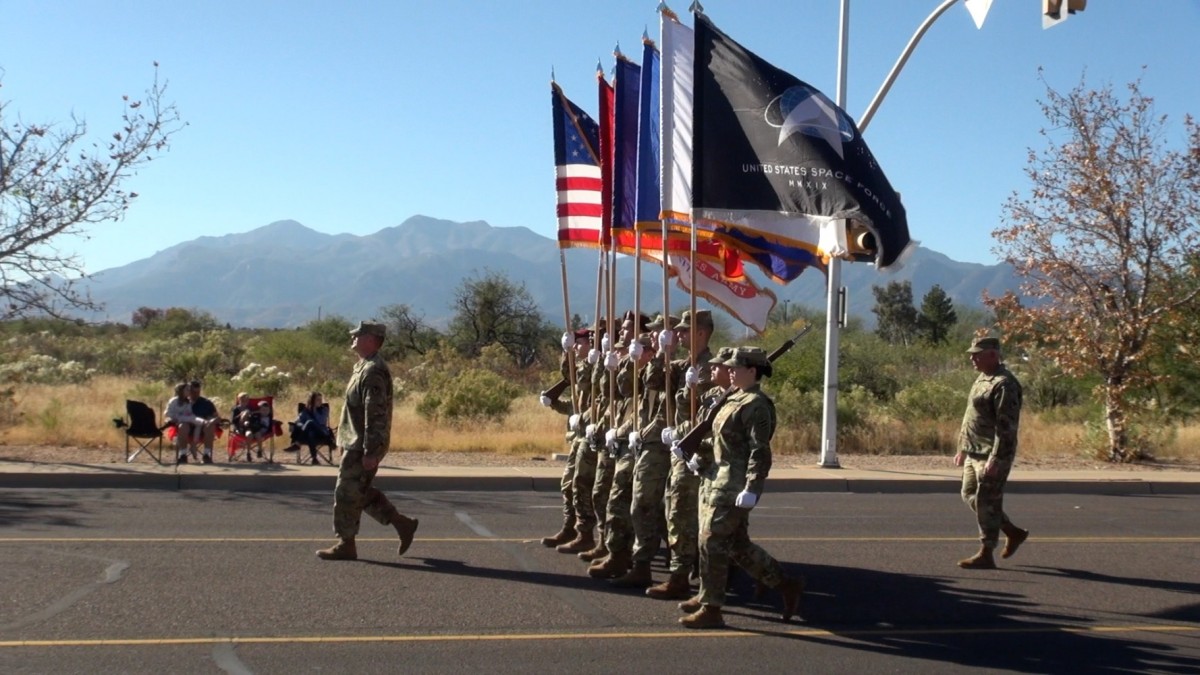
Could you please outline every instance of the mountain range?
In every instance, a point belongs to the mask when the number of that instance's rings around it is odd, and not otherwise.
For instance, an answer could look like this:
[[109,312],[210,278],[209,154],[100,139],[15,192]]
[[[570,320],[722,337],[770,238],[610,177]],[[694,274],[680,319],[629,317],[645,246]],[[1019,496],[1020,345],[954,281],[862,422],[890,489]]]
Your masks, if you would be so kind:
[[[455,292],[464,278],[495,272],[524,285],[552,323],[562,323],[562,268],[566,265],[571,312],[589,320],[595,312],[597,251],[584,249],[559,250],[557,242],[523,227],[494,227],[482,221],[460,223],[418,215],[367,236],[319,233],[293,220],[281,220],[245,233],[201,237],[175,245],[142,260],[98,272],[80,284],[105,310],[84,318],[128,323],[138,307],[200,309],[235,327],[282,328],[301,326],[321,316],[337,315],[354,321],[375,316],[384,305],[406,304],[433,326],[444,326],[452,316]],[[842,283],[849,288],[849,314],[872,320],[873,286],[909,279],[916,304],[931,287],[939,284],[957,306],[979,307],[982,290],[996,295],[1019,286],[1011,266],[960,262],[919,246],[896,273],[880,273],[871,265],[855,263],[842,265]],[[825,309],[825,276],[811,269],[786,287],[764,282],[783,304]],[[648,263],[641,265],[643,306],[651,308],[662,305],[662,269]],[[626,258],[618,263],[618,305],[631,308],[635,264]],[[672,306],[683,305],[685,296],[672,283]]]

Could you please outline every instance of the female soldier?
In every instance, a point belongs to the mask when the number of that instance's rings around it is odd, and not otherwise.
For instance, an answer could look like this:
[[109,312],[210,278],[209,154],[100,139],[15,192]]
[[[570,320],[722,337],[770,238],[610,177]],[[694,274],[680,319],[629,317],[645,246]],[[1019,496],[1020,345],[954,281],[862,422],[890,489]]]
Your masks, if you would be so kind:
[[786,577],[777,559],[750,540],[748,533],[748,515],[762,493],[772,462],[770,443],[776,423],[774,404],[761,390],[759,382],[763,376],[770,376],[772,368],[765,351],[755,347],[738,347],[726,364],[730,370],[730,384],[734,391],[716,412],[712,430],[714,450],[711,466],[702,466],[697,455],[689,461],[703,476],[700,494],[700,529],[699,552],[701,572],[700,592],[697,596],[680,604],[680,609],[689,613],[678,621],[687,628],[718,628],[724,626],[721,608],[724,603],[730,561],[736,563],[762,585],[779,590],[783,597],[783,618],[786,622],[796,613],[803,588],[803,579]]

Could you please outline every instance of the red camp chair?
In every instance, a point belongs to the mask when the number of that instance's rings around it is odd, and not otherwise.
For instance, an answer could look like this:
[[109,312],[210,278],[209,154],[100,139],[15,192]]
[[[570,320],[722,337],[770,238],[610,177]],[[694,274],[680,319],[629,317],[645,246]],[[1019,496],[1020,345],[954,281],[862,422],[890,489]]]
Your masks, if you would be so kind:
[[[228,461],[241,461],[252,462],[256,457],[272,464],[275,450],[274,437],[283,435],[283,424],[274,418],[274,402],[271,396],[249,398],[247,402],[248,419],[244,421],[233,420],[230,430],[229,439],[227,443]],[[266,405],[265,411],[262,404]]]

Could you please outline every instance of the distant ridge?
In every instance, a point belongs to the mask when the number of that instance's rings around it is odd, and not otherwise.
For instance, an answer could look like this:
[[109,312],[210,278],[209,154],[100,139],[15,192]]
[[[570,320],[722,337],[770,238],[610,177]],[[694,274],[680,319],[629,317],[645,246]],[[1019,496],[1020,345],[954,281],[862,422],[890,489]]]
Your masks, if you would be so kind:
[[[84,318],[127,323],[138,307],[183,307],[203,310],[236,327],[287,328],[303,325],[320,316],[338,315],[351,319],[376,316],[382,306],[408,303],[430,323],[441,326],[452,317],[454,292],[463,278],[491,269],[524,284],[553,323],[562,323],[562,294],[558,242],[523,227],[494,227],[483,221],[461,223],[418,215],[367,236],[319,233],[293,220],[280,220],[244,233],[201,237],[169,247],[145,259],[97,273],[82,284],[106,310]],[[958,306],[978,307],[983,289],[997,295],[1018,285],[1009,266],[957,262],[940,253],[919,247],[898,273],[881,274],[868,264],[843,265],[843,283],[851,289],[851,314],[869,319],[874,301],[870,286],[911,280],[916,303],[935,283],[941,286]],[[566,250],[571,311],[590,320],[595,308],[595,250]],[[766,284],[782,301],[823,310],[825,302],[824,276],[811,270],[788,286]],[[643,303],[652,306],[661,302],[661,276],[652,264],[643,263]],[[621,306],[632,306],[633,261],[625,260],[618,265]],[[672,297],[684,303],[682,292],[672,287]],[[200,261],[205,275],[193,274]]]

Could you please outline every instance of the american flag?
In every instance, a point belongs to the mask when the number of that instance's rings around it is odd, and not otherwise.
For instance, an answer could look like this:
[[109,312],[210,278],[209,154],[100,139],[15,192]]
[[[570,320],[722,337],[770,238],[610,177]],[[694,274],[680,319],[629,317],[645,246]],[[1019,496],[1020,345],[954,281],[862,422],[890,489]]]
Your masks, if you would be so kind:
[[558,239],[560,248],[599,246],[603,227],[602,180],[598,151],[599,143],[599,127],[595,120],[568,99],[556,83],[552,83],[552,95],[558,224]]

